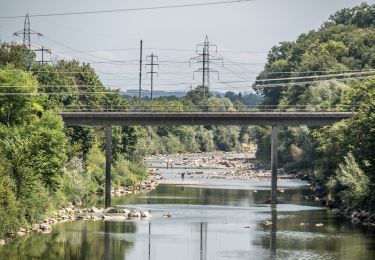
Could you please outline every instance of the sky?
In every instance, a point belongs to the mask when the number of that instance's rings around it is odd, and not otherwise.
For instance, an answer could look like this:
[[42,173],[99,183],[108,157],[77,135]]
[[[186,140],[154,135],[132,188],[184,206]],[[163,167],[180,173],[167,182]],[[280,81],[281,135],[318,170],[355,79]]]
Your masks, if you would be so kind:
[[[160,68],[154,67],[158,74],[154,79],[154,90],[185,91],[201,83],[201,75],[193,72],[201,66],[193,61],[189,65],[189,59],[197,56],[196,45],[203,42],[207,34],[210,43],[217,45],[217,52],[211,47],[211,54],[224,60],[211,64],[211,69],[220,72],[210,74],[210,89],[223,92],[230,91],[250,91],[252,82],[264,66],[269,49],[283,41],[294,41],[302,33],[319,29],[323,22],[327,21],[330,15],[343,8],[350,8],[363,2],[355,0],[257,0],[253,1],[216,5],[165,9],[64,16],[30,17],[32,30],[42,33],[43,37],[32,35],[32,48],[43,46],[52,50],[51,60],[55,62],[59,59],[76,59],[82,62],[88,62],[95,68],[103,83],[110,88],[125,90],[138,89],[139,57],[139,41],[143,39],[143,60],[152,53],[158,56]],[[211,2],[216,0],[105,0],[66,0],[62,1],[40,0],[0,0],[0,40],[22,42],[22,38],[12,34],[23,28],[24,18],[1,18],[5,16],[22,16],[26,15],[89,11],[120,9]],[[150,85],[149,67],[143,66],[142,89],[149,89]],[[374,4],[375,0],[365,2]]]

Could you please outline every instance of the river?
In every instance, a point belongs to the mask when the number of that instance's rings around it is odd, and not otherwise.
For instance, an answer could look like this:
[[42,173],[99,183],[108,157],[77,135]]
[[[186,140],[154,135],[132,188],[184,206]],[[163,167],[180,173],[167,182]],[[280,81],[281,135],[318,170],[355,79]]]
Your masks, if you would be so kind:
[[[299,180],[281,180],[279,184],[282,191],[279,195],[283,203],[273,209],[266,203],[269,198],[269,183],[263,180],[243,181],[191,177],[195,182],[187,177],[183,184],[179,179],[181,171],[197,172],[201,173],[203,169],[196,169],[191,165],[182,165],[169,169],[164,168],[162,160],[155,159],[148,161],[152,166],[158,168],[164,178],[176,181],[174,185],[161,184],[152,192],[113,198],[113,206],[150,210],[153,216],[151,220],[125,221],[77,221],[61,223],[53,226],[53,231],[48,234],[31,234],[15,239],[7,245],[0,248],[0,259],[158,259],[164,260],[207,259],[375,259],[375,234],[373,229],[359,225],[352,224],[347,220],[334,214],[316,203],[305,198],[310,192],[308,184]],[[208,172],[216,172],[221,170],[204,169]],[[102,206],[100,201],[95,205]]]

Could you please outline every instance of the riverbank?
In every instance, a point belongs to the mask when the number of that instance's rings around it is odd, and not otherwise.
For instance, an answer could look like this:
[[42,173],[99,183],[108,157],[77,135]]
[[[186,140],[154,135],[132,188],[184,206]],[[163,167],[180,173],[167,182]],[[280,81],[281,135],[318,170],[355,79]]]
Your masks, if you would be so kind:
[[294,174],[299,178],[306,180],[311,184],[311,189],[314,193],[306,199],[311,199],[319,203],[337,215],[343,216],[350,219],[353,224],[361,224],[366,226],[375,227],[375,213],[368,212],[363,210],[357,209],[348,205],[340,205],[335,201],[328,199],[328,192],[325,186],[311,178],[309,175],[302,172]]
[[[90,207],[86,208],[79,205],[75,205],[70,202],[68,206],[57,210],[46,216],[43,220],[33,224],[19,228],[18,230],[11,230],[6,233],[5,239],[0,239],[0,246],[6,245],[8,241],[16,237],[21,237],[32,232],[49,234],[52,230],[52,225],[77,220],[100,220],[102,219],[107,221],[112,220],[120,220],[140,218],[149,218],[152,216],[146,211],[135,211],[127,209],[103,208]],[[111,194],[113,197],[148,192],[156,188],[159,184],[160,174],[156,171],[152,169],[148,169],[148,178],[135,186],[125,186],[117,188],[111,190]]]

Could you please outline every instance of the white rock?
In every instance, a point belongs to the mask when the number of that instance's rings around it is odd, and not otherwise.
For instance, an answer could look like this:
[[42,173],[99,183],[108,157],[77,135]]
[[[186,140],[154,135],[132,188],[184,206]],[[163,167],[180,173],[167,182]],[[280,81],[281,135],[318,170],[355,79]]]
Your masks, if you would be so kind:
[[137,218],[141,217],[141,213],[139,211],[133,210],[129,212],[128,217],[131,218]]
[[153,216],[148,212],[150,211],[141,211],[140,213],[142,218],[150,218]]

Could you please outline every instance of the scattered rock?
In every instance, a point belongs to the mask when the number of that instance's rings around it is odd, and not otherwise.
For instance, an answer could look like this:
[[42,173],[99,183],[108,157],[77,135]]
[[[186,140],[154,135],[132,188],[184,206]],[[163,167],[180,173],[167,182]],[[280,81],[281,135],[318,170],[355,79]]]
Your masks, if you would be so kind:
[[52,227],[48,224],[47,223],[43,223],[39,225],[39,230],[38,228],[37,232],[47,233],[50,233],[52,231]]
[[141,213],[140,212],[133,209],[133,210],[129,212],[128,217],[131,218],[137,218],[141,217]]
[[358,217],[359,219],[363,221],[363,220],[368,219],[368,218],[370,215],[370,213],[366,212],[361,212]]
[[170,218],[171,216],[172,215],[168,212],[169,213],[163,214],[163,217],[167,217]]
[[19,232],[23,232],[26,233],[28,231],[24,228],[20,228],[19,231]]
[[6,243],[6,241],[2,239],[0,241],[0,246],[4,246]]
[[273,224],[272,221],[266,220],[262,222],[264,224],[262,225],[268,226]]
[[91,207],[89,210],[90,213],[100,213],[101,212],[98,208],[94,207]]
[[150,211],[141,211],[140,213],[142,218],[150,218],[153,216],[148,212]]
[[353,218],[352,218],[351,222],[354,224],[359,224],[361,222],[359,218],[355,217]]

